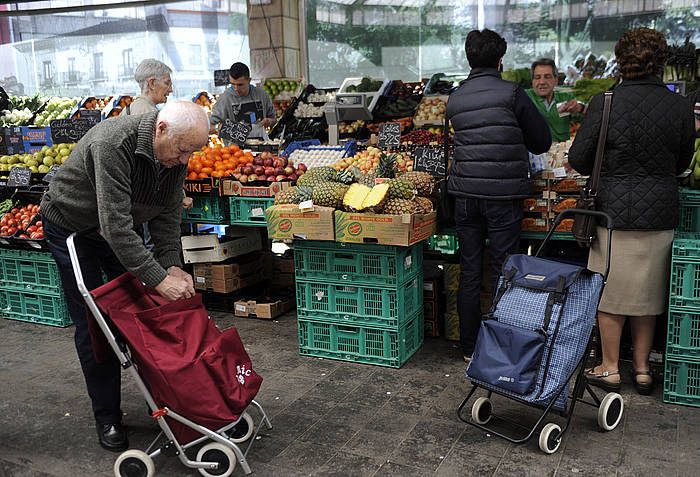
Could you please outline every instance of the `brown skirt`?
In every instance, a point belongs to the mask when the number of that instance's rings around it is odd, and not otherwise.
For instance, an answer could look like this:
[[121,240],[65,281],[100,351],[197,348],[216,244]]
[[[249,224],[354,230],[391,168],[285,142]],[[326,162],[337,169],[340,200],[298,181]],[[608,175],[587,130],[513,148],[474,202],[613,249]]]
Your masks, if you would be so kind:
[[[641,316],[658,315],[665,311],[668,293],[671,254],[674,230],[648,231],[614,230],[612,236],[612,243],[610,272],[598,310],[608,313],[629,316]],[[590,250],[588,262],[588,269],[604,273],[607,248],[607,229],[598,226],[596,240]]]

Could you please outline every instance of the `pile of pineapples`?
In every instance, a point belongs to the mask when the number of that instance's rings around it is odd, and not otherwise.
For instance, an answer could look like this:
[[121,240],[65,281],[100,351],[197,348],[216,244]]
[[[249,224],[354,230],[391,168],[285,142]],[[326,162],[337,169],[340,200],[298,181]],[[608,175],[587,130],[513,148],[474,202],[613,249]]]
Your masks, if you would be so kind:
[[383,154],[380,158],[378,166],[372,173],[363,173],[358,167],[351,167],[340,172],[331,167],[320,167],[310,169],[298,179],[296,186],[288,188],[277,195],[274,204],[297,204],[311,199],[314,204],[354,212],[364,212],[396,215],[401,214],[428,213],[434,210],[433,202],[430,198],[433,192],[434,182],[433,176],[425,172],[408,172],[397,175],[397,156],[393,154]]

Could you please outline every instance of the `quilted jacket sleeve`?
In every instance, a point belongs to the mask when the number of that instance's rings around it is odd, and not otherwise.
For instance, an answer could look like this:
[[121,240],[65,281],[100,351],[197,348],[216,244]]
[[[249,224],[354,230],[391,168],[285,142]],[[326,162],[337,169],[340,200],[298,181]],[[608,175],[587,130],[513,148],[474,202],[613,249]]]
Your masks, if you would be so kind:
[[568,160],[573,169],[583,175],[590,175],[593,170],[596,148],[602,121],[603,103],[603,94],[599,94],[593,97],[585,115],[581,126],[576,135],[572,145],[569,151]]

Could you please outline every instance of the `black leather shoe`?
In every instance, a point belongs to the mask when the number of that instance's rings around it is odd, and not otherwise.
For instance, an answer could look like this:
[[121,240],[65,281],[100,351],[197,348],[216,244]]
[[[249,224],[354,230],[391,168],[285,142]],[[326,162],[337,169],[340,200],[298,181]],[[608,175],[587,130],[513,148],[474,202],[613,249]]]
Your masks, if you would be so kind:
[[102,425],[98,424],[97,429],[98,438],[100,446],[109,451],[116,452],[120,452],[126,450],[129,446],[126,432],[121,424],[106,424]]

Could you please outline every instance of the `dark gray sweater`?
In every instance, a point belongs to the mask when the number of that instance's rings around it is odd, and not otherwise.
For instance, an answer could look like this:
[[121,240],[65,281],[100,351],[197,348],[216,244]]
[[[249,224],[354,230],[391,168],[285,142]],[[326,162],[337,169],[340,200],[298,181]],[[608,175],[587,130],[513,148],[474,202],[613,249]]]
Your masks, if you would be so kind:
[[[181,258],[180,231],[182,203],[182,188],[187,166],[165,168],[154,159],[153,144],[157,112],[141,115],[112,118],[95,126],[81,139],[69,158],[59,169],[41,203],[41,212],[46,220],[69,231],[76,231],[99,227],[101,235],[110,246],[122,264],[148,286],[154,287],[164,279],[170,266],[182,266]],[[156,249],[152,255],[145,247],[135,228],[147,222]]]

